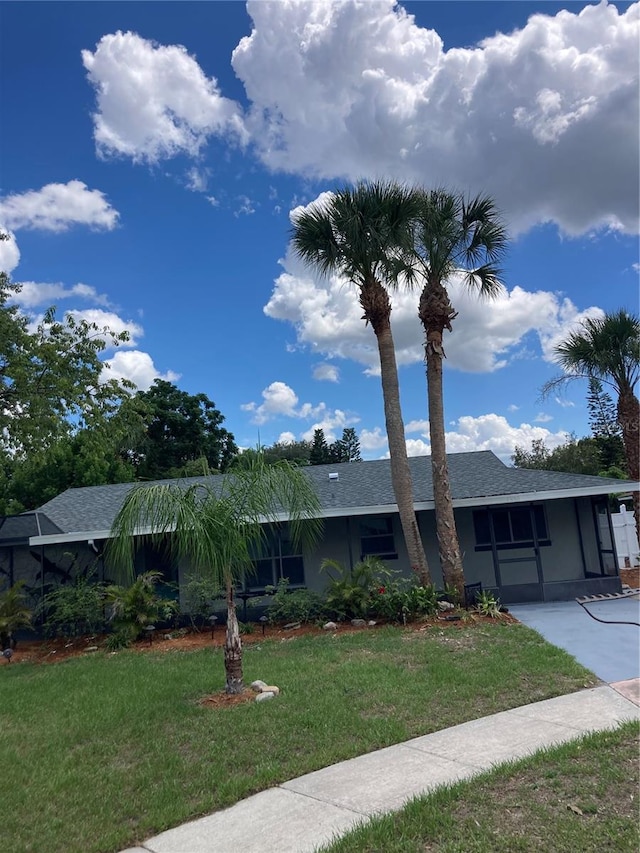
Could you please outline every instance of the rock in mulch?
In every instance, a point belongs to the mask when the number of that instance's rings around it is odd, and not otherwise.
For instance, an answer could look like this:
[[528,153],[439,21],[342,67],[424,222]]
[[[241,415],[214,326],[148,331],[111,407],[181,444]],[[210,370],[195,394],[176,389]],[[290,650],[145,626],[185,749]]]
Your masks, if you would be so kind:
[[329,621],[323,625],[323,630],[328,631],[333,631],[337,630],[338,627],[336,623],[332,621]]
[[440,601],[439,600],[438,605],[439,610],[443,612],[448,611],[455,609],[453,604],[451,602],[445,601]]
[[366,620],[358,618],[353,618],[355,619],[351,619],[351,625],[355,627],[365,627],[367,624]]

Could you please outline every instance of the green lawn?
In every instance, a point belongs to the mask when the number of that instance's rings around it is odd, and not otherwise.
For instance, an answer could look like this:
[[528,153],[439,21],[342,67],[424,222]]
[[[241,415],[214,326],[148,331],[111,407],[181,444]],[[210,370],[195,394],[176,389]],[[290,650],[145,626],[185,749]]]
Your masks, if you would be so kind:
[[265,642],[245,648],[246,683],[258,678],[281,687],[277,700],[212,710],[197,703],[202,696],[222,689],[225,682],[220,648],[191,652],[96,654],[51,665],[15,664],[0,667],[0,770],[3,786],[1,853],[111,853],[188,819],[228,805],[259,790],[341,760],[481,716],[593,685],[595,677],[525,626],[496,623],[470,628],[409,632],[389,627],[338,636],[320,635]]
[[639,755],[639,724],[632,721],[614,732],[598,733],[510,765],[506,765],[470,781],[436,791],[431,795],[415,800],[400,812],[377,819],[324,849],[325,853],[481,853],[602,853],[609,850],[618,853],[636,853],[640,848],[639,794],[640,790]]

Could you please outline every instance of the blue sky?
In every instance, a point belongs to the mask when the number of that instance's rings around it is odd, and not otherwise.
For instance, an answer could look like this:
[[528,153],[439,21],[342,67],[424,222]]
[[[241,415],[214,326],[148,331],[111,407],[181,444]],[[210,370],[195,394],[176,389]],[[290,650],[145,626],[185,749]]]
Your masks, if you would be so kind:
[[[1,45],[0,224],[13,238],[0,246],[0,262],[23,287],[21,309],[35,318],[50,304],[132,333],[130,346],[104,354],[114,372],[147,387],[156,375],[214,400],[241,446],[309,436],[320,425],[331,440],[353,425],[368,459],[387,454],[374,335],[363,325],[353,291],[340,280],[319,281],[287,252],[291,212],[346,181],[383,177],[494,194],[514,237],[504,265],[504,294],[494,303],[480,304],[451,284],[458,317],[446,344],[445,403],[449,451],[492,449],[507,462],[514,447],[541,437],[554,447],[570,433],[589,434],[584,385],[577,384],[563,398],[539,399],[540,386],[557,372],[550,349],[583,318],[623,307],[638,312],[638,84],[639,4],[527,2],[298,2],[6,2],[0,7]],[[425,381],[415,295],[394,298],[393,323],[409,452],[428,453]]]

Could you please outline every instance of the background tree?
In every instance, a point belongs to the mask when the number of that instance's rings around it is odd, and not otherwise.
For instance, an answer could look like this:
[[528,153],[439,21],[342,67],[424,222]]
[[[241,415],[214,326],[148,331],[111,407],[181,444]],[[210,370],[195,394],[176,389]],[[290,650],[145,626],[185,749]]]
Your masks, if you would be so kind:
[[604,389],[600,381],[592,377],[589,380],[589,392],[587,398],[587,405],[589,413],[589,422],[593,436],[597,445],[600,457],[600,468],[603,473],[613,469],[621,470],[628,476],[621,429],[617,421],[616,407],[611,397]]
[[225,419],[213,402],[203,393],[191,395],[165,380],[156,379],[148,391],[139,391],[134,398],[134,403],[147,425],[145,439],[137,454],[137,476],[141,479],[160,479],[184,476],[186,471],[202,473],[204,461],[211,470],[224,471],[238,451],[233,435],[221,426]]
[[311,450],[312,446],[310,442],[302,440],[300,441],[286,442],[277,442],[270,446],[263,448],[265,461],[269,463],[279,461],[284,459],[298,465],[309,465]]
[[602,469],[602,459],[599,446],[596,439],[592,437],[578,438],[572,434],[565,443],[551,450],[547,448],[542,439],[533,440],[530,450],[516,445],[512,459],[514,466],[520,468],[525,468],[612,477],[622,479],[626,478],[626,472],[615,464],[606,469]]
[[326,440],[323,429],[319,428],[314,430],[313,441],[312,439],[309,461],[311,465],[318,465],[327,464],[331,461],[329,447]]
[[354,428],[344,428],[341,438],[334,442],[329,447],[329,451],[330,461],[338,463],[361,461],[360,445],[359,440]]
[[117,334],[108,329],[67,315],[62,319],[57,319],[54,307],[49,309],[33,331],[29,329],[28,321],[14,302],[22,287],[18,284],[12,283],[6,273],[0,273],[0,454],[16,458],[30,452],[42,452],[53,446],[62,437],[72,435],[80,428],[99,425],[116,410],[134,386],[130,383],[108,378],[108,368],[99,358],[107,346],[116,346],[128,340],[127,332]]
[[[622,309],[601,318],[586,318],[579,329],[569,334],[567,338],[555,347],[554,354],[565,374],[547,382],[542,390],[543,396],[569,382],[579,379],[594,379],[614,390],[617,398],[616,417],[621,430],[628,474],[636,483],[640,478],[640,404],[634,391],[640,374],[640,318]],[[634,492],[634,507],[636,526],[640,539],[640,493]]]
[[479,196],[468,201],[461,194],[438,189],[433,191],[417,190],[415,194],[419,205],[415,236],[415,255],[413,275],[409,277],[409,284],[420,286],[419,315],[424,330],[433,484],[437,533],[441,566],[445,582],[456,588],[462,599],[464,595],[464,573],[452,502],[446,454],[443,394],[443,332],[452,330],[452,323],[457,314],[451,303],[447,289],[454,275],[459,275],[466,286],[482,297],[494,297],[501,291],[499,262],[507,247],[506,229],[492,199],[486,196]]
[[391,306],[385,285],[393,285],[402,269],[402,258],[411,246],[411,226],[416,210],[415,194],[408,189],[392,182],[379,181],[370,183],[360,182],[353,188],[343,188],[311,205],[296,217],[292,231],[292,247],[303,262],[324,276],[341,275],[348,279],[357,290],[365,322],[371,325],[375,335],[379,354],[386,428],[389,445],[392,482],[410,563],[424,585],[430,582],[429,570],[415,515],[411,474],[408,461],[398,382],[396,358],[390,322]]
[[105,553],[110,565],[123,576],[132,579],[134,551],[143,544],[144,537],[135,536],[139,528],[154,531],[149,538],[158,545],[164,544],[177,561],[187,561],[192,571],[212,578],[226,593],[227,615],[224,657],[227,693],[235,694],[243,692],[242,647],[235,607],[234,588],[253,567],[253,560],[265,542],[268,534],[266,523],[276,524],[282,511],[288,514],[292,540],[304,548],[317,540],[321,528],[319,502],[311,483],[300,468],[286,461],[267,464],[262,453],[240,455],[227,474],[192,485],[174,483],[141,485],[133,487],[116,517]]

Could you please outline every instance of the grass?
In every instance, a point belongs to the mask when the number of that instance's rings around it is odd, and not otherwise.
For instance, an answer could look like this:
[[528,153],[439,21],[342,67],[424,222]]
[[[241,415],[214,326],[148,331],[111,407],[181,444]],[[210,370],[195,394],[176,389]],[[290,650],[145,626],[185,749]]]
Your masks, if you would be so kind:
[[639,744],[639,724],[633,721],[612,732],[598,733],[498,769],[415,800],[400,812],[377,819],[322,850],[326,853],[454,853],[562,853],[616,851],[620,853],[635,853],[640,849],[639,812],[638,805],[640,786],[638,754]]
[[333,637],[326,635],[265,642],[244,648],[246,683],[258,678],[278,685],[282,692],[278,700],[214,709],[197,704],[201,697],[224,688],[222,652],[219,648],[190,652],[96,654],[51,665],[18,664],[0,668],[0,773],[3,780],[2,853],[112,853],[182,821],[229,805],[253,793],[323,766],[497,711],[580,689],[595,682],[594,676],[534,632],[521,625],[488,624],[480,627],[414,632],[385,628]]

